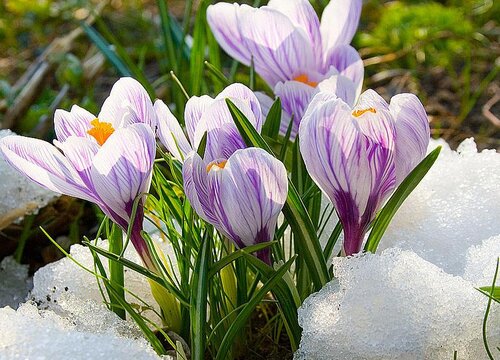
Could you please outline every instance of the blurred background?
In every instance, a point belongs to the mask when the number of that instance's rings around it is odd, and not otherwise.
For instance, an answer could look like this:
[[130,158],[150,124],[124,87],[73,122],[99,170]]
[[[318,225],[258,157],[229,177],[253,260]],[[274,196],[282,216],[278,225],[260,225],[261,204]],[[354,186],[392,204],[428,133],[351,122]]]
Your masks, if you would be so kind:
[[[249,69],[237,64],[219,49],[206,27],[204,11],[211,1],[152,0],[148,1],[128,0],[91,1],[87,0],[1,0],[0,5],[0,128],[11,129],[17,133],[49,140],[53,139],[53,113],[58,108],[69,110],[72,104],[78,104],[96,114],[112,85],[121,76],[134,76],[146,86],[151,96],[165,100],[177,115],[182,114],[185,99],[179,83],[192,95],[218,92],[223,85],[216,72],[203,63],[207,60],[231,81],[249,82]],[[364,2],[360,27],[353,41],[366,65],[364,88],[374,88],[388,100],[394,94],[408,91],[417,94],[425,106],[431,122],[432,136],[444,138],[454,149],[464,138],[475,137],[479,149],[500,149],[500,85],[499,80],[500,56],[500,1],[478,0],[419,1],[415,0],[387,1],[369,0]],[[33,218],[30,223],[13,224],[0,230],[0,258],[19,250],[18,238],[25,230],[29,245],[20,249],[19,259],[30,264],[31,271],[61,256],[39,231],[37,225],[43,225],[54,238],[62,235],[61,244],[65,247],[80,240],[82,234],[91,234],[96,221],[96,210],[82,201],[62,197]],[[328,0],[311,1],[320,15]],[[266,1],[245,1],[252,6],[264,5]],[[266,89],[262,81],[257,78],[256,89]],[[170,74],[173,69],[179,81]]]

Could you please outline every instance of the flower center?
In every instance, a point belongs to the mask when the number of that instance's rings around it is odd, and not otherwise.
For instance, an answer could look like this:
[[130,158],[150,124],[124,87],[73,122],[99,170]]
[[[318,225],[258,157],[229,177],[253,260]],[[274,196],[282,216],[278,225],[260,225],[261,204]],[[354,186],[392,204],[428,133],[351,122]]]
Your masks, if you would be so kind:
[[353,110],[352,115],[356,117],[359,117],[367,112],[375,113],[377,112],[375,108],[369,107],[371,108],[363,109]]
[[305,74],[301,74],[297,76],[292,80],[297,81],[303,83],[312,87],[316,87],[318,84],[318,82],[310,81],[309,80],[308,76]]
[[112,125],[111,123],[104,122],[100,122],[99,119],[95,118],[97,119],[92,120],[90,124],[92,125],[92,128],[87,131],[88,134],[95,138],[99,145],[103,145],[109,137],[115,130]]
[[221,161],[213,161],[208,164],[206,168],[207,173],[210,172],[215,166],[215,170],[220,169],[224,169],[225,166],[227,162],[227,160],[223,160]]

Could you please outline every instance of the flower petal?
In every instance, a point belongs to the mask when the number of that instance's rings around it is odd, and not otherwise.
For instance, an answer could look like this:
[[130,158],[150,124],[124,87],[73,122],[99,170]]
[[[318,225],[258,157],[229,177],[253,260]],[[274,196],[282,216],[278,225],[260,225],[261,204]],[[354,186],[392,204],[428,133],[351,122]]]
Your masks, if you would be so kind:
[[4,159],[11,165],[30,179],[52,191],[95,202],[99,201],[89,190],[87,186],[68,160],[52,145],[42,140],[20,136],[11,135],[13,136],[7,136],[0,140],[0,149],[3,154]]
[[223,2],[208,6],[207,11],[207,21],[218,43],[229,55],[245,65],[250,65],[251,59],[250,53],[243,43],[238,25],[241,18],[243,16],[251,9],[248,5],[243,5],[224,3]]
[[299,124],[312,98],[318,90],[304,83],[296,81],[287,81],[285,82],[279,82],[274,89],[274,93],[281,99],[283,109],[290,117],[286,121],[281,123],[280,132],[285,134],[289,125],[289,120],[293,115],[293,120],[294,122],[291,133],[291,139],[295,138],[299,128]]
[[249,107],[254,114],[256,120],[255,127],[260,133],[263,124],[263,120],[261,106],[254,92],[244,85],[239,83],[235,83],[228,86],[222,92],[217,95],[216,99],[221,99],[227,98],[238,99],[243,100],[245,104]]
[[371,89],[368,89],[361,94],[356,105],[353,110],[362,110],[370,108],[373,108],[377,110],[382,109],[389,111],[389,104],[375,91]]
[[114,84],[110,94],[104,103],[98,117],[100,121],[112,123],[115,129],[122,127],[127,123],[134,122],[139,122],[147,124],[156,132],[157,121],[151,100],[148,93],[138,81],[130,77],[126,77],[120,79]]
[[[217,172],[221,174],[220,185],[220,205],[225,211],[226,220],[220,222],[225,224],[245,246],[272,240],[278,216],[286,200],[288,189],[287,175],[284,165],[278,160],[263,150],[256,148],[247,148],[234,153],[226,164],[225,168]],[[209,177],[214,173],[210,172]]]
[[356,98],[356,91],[354,83],[348,78],[344,76],[340,75],[334,75],[319,83],[317,87],[320,92],[334,94],[341,99],[350,106],[354,105]]
[[187,139],[180,125],[165,103],[161,100],[155,100],[154,107],[158,121],[158,136],[161,142],[167,149],[171,153],[173,157],[182,162],[186,158],[187,154],[191,152],[192,148]]
[[308,40],[308,36],[302,28],[295,27],[288,17],[276,10],[267,7],[264,7],[247,12],[240,22],[240,29],[243,43],[253,57],[256,72],[273,88],[278,81],[290,80],[300,75],[305,74],[316,68],[317,60],[314,55],[312,45]]
[[[214,101],[214,99],[206,95],[200,96],[202,97],[193,96],[188,100],[185,107],[184,116],[186,130],[190,141],[193,148],[197,148],[198,144],[195,140],[195,134],[197,130],[199,123],[203,115],[207,109]],[[206,129],[200,131],[203,133]],[[198,141],[202,139],[200,138]]]
[[325,8],[322,15],[320,28],[322,39],[324,54],[328,53],[330,49],[338,45],[346,44],[350,43],[358,27],[362,5],[362,0],[336,0],[330,2]]
[[307,34],[310,42],[313,46],[315,56],[320,60],[322,57],[322,46],[320,28],[320,23],[317,15],[314,9],[308,0],[269,0],[268,7],[278,10],[289,18],[295,26],[301,27]]
[[70,112],[60,109],[56,109],[54,116],[54,129],[58,140],[62,142],[66,140],[66,138],[70,136],[89,137],[87,132],[91,127],[90,122],[96,118],[95,116],[86,110],[76,105],[73,105]]
[[389,107],[391,113],[395,119],[396,141],[396,183],[399,185],[404,179],[425,156],[429,142],[430,136],[430,131],[428,119],[423,105],[415,95],[406,93],[394,96],[391,100]]
[[354,83],[356,91],[356,97],[360,95],[364,76],[364,66],[358,52],[350,45],[339,45],[330,49],[326,55],[324,71],[327,71],[330,67],[334,67],[340,74],[350,79]]
[[149,188],[156,149],[155,137],[149,125],[138,123],[115,131],[104,144],[94,158],[91,174],[95,190],[105,205],[120,217],[128,222],[131,215],[133,203],[139,194],[147,192]]
[[89,190],[93,191],[93,187],[90,175],[93,159],[99,149],[99,145],[94,141],[90,139],[82,137],[70,136],[64,142],[54,141],[54,144],[63,151],[66,158],[76,170],[84,182],[89,188]]
[[[211,161],[222,158],[228,159],[236,150],[247,147],[235,125],[226,103],[224,99],[219,99],[214,101],[212,105],[206,110],[195,133],[195,143],[199,143],[206,128],[207,134],[207,140],[204,160]],[[256,127],[257,121],[253,113],[243,100],[233,98],[232,101],[254,126]]]

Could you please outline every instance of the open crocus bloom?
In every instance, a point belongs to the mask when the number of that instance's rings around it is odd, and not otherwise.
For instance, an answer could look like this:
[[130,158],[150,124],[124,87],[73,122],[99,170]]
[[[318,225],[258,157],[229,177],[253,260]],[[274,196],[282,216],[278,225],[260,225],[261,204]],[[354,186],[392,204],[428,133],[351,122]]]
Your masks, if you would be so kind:
[[138,206],[136,216],[132,219],[133,204],[137,197],[147,192],[149,188],[156,149],[155,135],[151,127],[157,123],[151,100],[142,86],[135,80],[128,78],[122,78],[115,84],[98,117],[75,105],[70,112],[57,109],[54,120],[57,139],[54,146],[42,140],[15,135],[6,137],[0,140],[0,150],[6,161],[19,171],[37,183],[53,191],[93,202],[97,204],[107,216],[125,230],[133,222],[132,235],[131,240],[147,267],[152,265],[147,247],[140,234],[142,229],[143,213],[142,206]]
[[250,65],[252,60],[256,71],[269,85],[282,100],[283,108],[289,115],[281,130],[286,129],[292,113],[296,124],[293,133],[297,131],[299,123],[309,102],[316,92],[315,88],[324,80],[334,75],[345,77],[344,82],[350,82],[349,88],[354,92],[353,97],[360,94],[364,72],[363,64],[357,51],[349,45],[358,26],[362,4],[361,0],[334,0],[325,8],[320,22],[317,15],[308,0],[270,0],[268,5],[257,9],[246,5],[218,3],[207,8],[207,19],[217,41],[228,54],[245,65]]
[[[185,192],[192,206],[199,216],[216,227],[222,234],[233,241],[238,248],[272,240],[278,216],[286,200],[288,189],[286,170],[282,163],[262,149],[254,148],[239,149],[227,159],[222,158],[211,162],[204,160],[197,154],[193,152],[186,160],[183,167],[183,175]],[[270,254],[268,249],[256,254],[264,261],[270,264]]]
[[215,99],[205,95],[200,97],[194,96],[189,99],[186,105],[184,114],[187,137],[176,119],[162,100],[157,100],[154,106],[159,122],[159,131],[157,136],[173,157],[183,162],[190,152],[196,151],[206,131],[207,137],[204,159],[210,161],[222,158],[229,158],[235,151],[246,147],[229,111],[225,99],[229,98],[245,115],[250,122],[254,125],[257,131],[261,131],[263,119],[260,105],[254,93],[244,85],[237,83],[225,88]]
[[383,203],[395,188],[424,157],[429,142],[430,132],[426,113],[420,101],[412,94],[402,94],[394,96],[388,105],[374,90],[368,90],[361,95],[356,106],[352,108],[339,98],[328,94],[320,93],[315,96],[305,114],[299,128],[300,149],[309,174],[335,206],[344,230],[344,251],[346,255],[351,255],[360,251],[363,239],[368,227]]

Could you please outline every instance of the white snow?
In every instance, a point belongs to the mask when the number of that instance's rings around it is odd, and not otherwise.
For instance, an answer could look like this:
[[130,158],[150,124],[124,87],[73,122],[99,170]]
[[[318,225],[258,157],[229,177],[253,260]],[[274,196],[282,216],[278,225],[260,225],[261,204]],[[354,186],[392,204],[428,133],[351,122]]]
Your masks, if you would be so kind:
[[31,280],[28,276],[28,266],[17,263],[13,257],[5,257],[0,263],[0,307],[9,306],[16,309],[20,303],[24,301],[32,284]]
[[[444,145],[440,156],[431,170],[398,211],[382,240],[377,255],[368,254],[347,258],[334,258],[333,263],[336,278],[317,293],[310,296],[299,310],[299,319],[303,332],[300,348],[295,355],[295,359],[452,359],[456,350],[458,359],[474,360],[487,359],[482,339],[482,324],[488,298],[475,289],[480,286],[490,286],[500,252],[500,155],[491,149],[478,153],[473,139],[468,139],[461,144],[455,153],[442,141],[431,141],[429,149]],[[488,329],[490,348],[500,357],[496,347],[500,345],[500,306],[493,302]]]
[[[28,214],[34,213],[47,204],[59,195],[42,187],[18,172],[7,163],[0,154],[0,229],[3,229],[11,223]],[[8,135],[15,134],[9,130],[0,130],[0,139]]]

